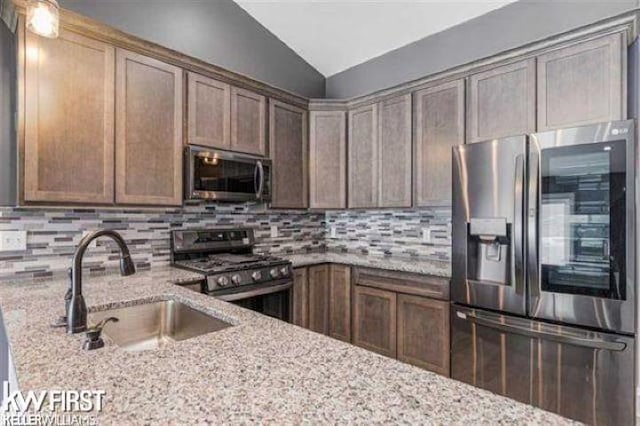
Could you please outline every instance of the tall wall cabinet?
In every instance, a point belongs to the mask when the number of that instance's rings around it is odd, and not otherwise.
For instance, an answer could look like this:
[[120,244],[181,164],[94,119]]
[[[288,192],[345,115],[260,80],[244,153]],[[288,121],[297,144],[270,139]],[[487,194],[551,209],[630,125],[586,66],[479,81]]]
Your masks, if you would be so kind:
[[346,208],[346,202],[347,145],[346,132],[346,111],[310,111],[310,164],[309,168],[310,196],[310,208]]

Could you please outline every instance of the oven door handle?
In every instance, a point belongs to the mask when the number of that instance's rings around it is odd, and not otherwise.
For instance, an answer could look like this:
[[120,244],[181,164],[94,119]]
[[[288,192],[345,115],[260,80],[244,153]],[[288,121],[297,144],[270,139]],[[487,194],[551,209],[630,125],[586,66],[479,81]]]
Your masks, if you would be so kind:
[[247,291],[216,296],[214,295],[215,298],[225,301],[230,302],[249,298],[264,295],[276,293],[283,291],[290,290],[293,286],[293,281],[286,282],[287,283],[264,287],[262,287]]

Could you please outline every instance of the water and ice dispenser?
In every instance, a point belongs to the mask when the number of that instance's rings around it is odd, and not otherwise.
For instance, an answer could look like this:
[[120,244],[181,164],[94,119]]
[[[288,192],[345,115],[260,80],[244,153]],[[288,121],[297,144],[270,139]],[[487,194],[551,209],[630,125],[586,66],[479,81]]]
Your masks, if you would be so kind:
[[467,225],[467,279],[469,280],[495,284],[510,285],[511,256],[512,252],[511,241],[511,224],[507,222],[507,218],[472,218]]

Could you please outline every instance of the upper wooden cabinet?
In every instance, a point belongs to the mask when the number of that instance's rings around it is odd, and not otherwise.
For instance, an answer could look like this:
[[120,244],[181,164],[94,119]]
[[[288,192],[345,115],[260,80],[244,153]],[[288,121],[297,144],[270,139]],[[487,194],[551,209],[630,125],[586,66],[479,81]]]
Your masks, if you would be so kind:
[[154,59],[124,50],[117,50],[116,119],[116,202],[124,204],[182,205],[182,117],[183,81],[181,69]]
[[348,160],[348,208],[364,208],[377,207],[379,194],[378,153],[379,149],[378,138],[378,104],[373,104],[349,111]]
[[104,43],[93,40],[62,30],[58,39],[47,39],[26,31],[26,48],[24,76],[25,115],[24,120],[24,201],[31,202],[114,203],[114,105],[115,71],[114,48]]
[[621,119],[626,119],[626,48],[624,33],[616,33],[552,51],[537,57],[538,87],[538,131],[560,128]]
[[188,75],[188,108],[187,112],[188,118],[188,142],[191,144],[224,149],[231,149],[231,88],[228,84],[191,72]]
[[269,140],[270,154],[273,164],[273,176],[272,191],[273,195],[272,206],[278,208],[308,208],[308,115],[306,110],[271,99],[269,111],[270,123],[270,136]]
[[235,87],[231,87],[231,150],[241,152],[259,155],[266,155],[266,98],[253,92]]
[[329,336],[348,342],[351,342],[351,267],[342,265],[330,265],[329,290]]
[[311,111],[310,116],[310,208],[346,208],[346,115],[344,111]]
[[414,94],[415,138],[415,189],[414,202],[415,206],[451,205],[452,147],[465,143],[465,117],[464,113],[465,91],[464,80],[457,80],[419,91]]
[[412,195],[412,118],[411,95],[404,95],[384,101],[379,104],[378,134],[379,138],[379,174],[380,178],[379,189],[379,207],[410,207]]
[[502,66],[469,76],[468,84],[467,129],[468,137],[467,142],[473,143],[502,137],[526,134],[535,131],[536,101],[535,58],[521,61]]

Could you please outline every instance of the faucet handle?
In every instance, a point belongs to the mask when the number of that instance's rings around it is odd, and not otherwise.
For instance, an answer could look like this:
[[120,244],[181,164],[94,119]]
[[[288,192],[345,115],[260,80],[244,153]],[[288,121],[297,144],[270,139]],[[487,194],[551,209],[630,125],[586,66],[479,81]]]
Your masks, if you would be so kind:
[[107,323],[112,322],[119,322],[119,319],[115,317],[109,317],[102,320],[98,324],[91,328],[86,331],[85,339],[82,348],[85,350],[91,350],[98,349],[104,347],[104,341],[101,335],[103,329]]

